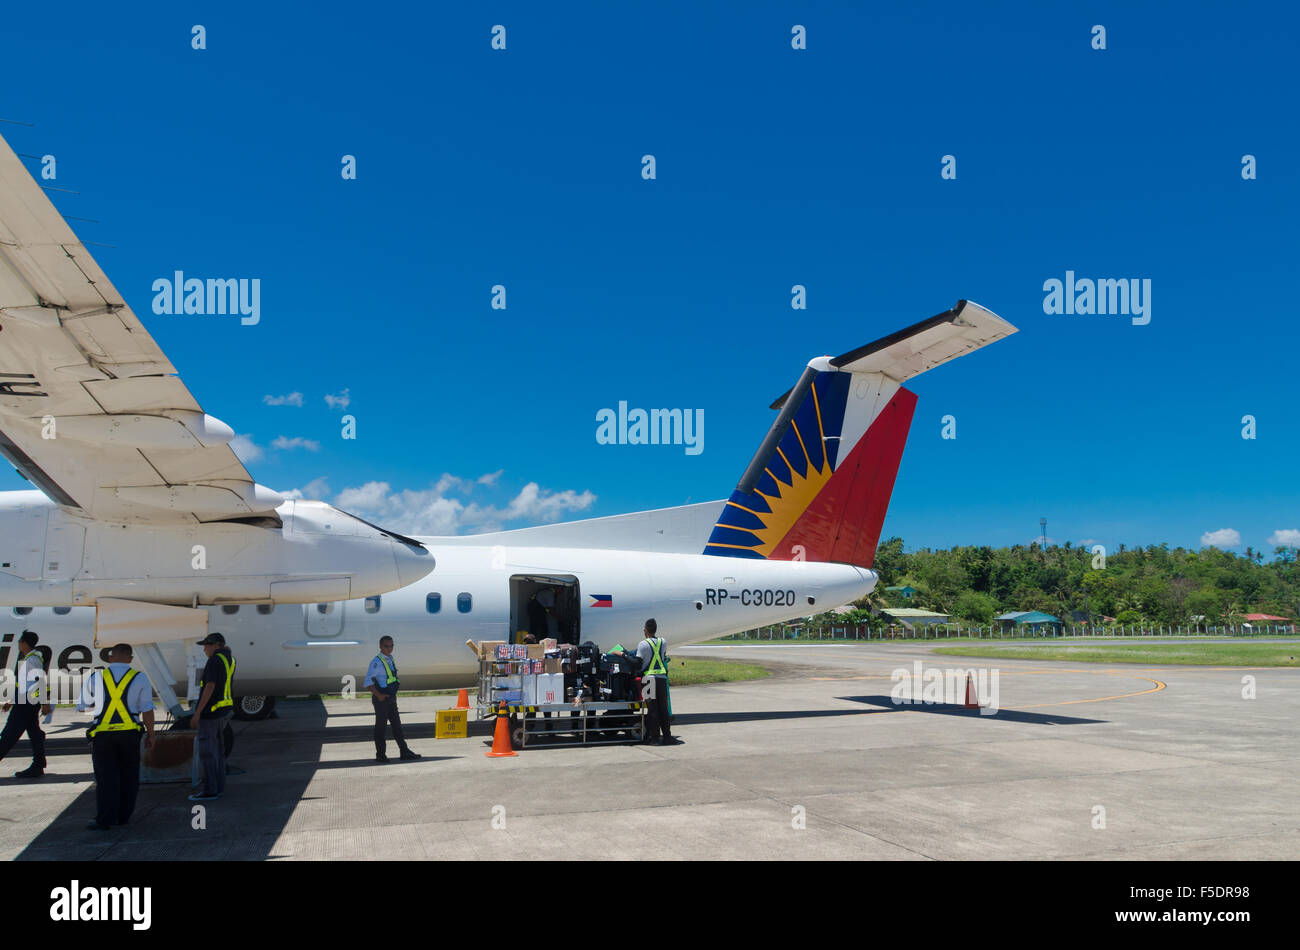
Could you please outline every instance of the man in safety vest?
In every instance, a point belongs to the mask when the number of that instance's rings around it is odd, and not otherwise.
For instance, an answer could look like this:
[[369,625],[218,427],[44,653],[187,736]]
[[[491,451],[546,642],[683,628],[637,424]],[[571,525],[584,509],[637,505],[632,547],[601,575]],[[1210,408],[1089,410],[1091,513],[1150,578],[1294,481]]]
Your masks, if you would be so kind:
[[668,694],[667,679],[669,658],[664,639],[656,636],[658,623],[652,618],[646,621],[644,628],[644,638],[639,643],[635,653],[641,662],[641,672],[643,683],[643,694],[647,703],[647,724],[645,742],[657,745],[674,744],[678,741],[671,735],[667,701]]
[[115,825],[128,823],[136,803],[139,785],[142,733],[145,747],[152,748],[154,733],[154,703],[151,683],[144,672],[130,667],[134,652],[129,644],[118,644],[110,649],[108,668],[95,670],[86,678],[78,710],[93,709],[95,714],[87,733],[92,743],[92,761],[95,775],[96,817],[86,826],[90,830],[106,830]]
[[203,802],[220,798],[225,789],[226,769],[222,731],[233,712],[232,690],[235,661],[221,633],[211,633],[198,643],[203,646],[208,659],[202,675],[201,692],[191,720],[191,728],[198,730],[195,744],[202,768],[203,787],[200,792],[189,796],[189,800]]
[[400,758],[404,760],[422,758],[419,754],[412,751],[406,742],[397,706],[397,693],[400,688],[396,663],[393,654],[394,641],[392,637],[385,635],[379,641],[380,652],[370,663],[363,685],[370,689],[375,716],[374,740],[376,749],[376,761],[387,762],[385,724],[391,721],[393,734],[400,751]]
[[7,755],[25,731],[32,743],[33,763],[29,768],[15,773],[16,778],[38,778],[43,776],[46,764],[44,734],[40,727],[40,712],[49,713],[51,707],[46,702],[42,707],[41,700],[48,697],[43,656],[36,648],[39,638],[36,633],[24,629],[18,642],[19,659],[15,671],[15,694],[13,703],[5,702],[2,709],[10,713],[0,734],[0,759]]

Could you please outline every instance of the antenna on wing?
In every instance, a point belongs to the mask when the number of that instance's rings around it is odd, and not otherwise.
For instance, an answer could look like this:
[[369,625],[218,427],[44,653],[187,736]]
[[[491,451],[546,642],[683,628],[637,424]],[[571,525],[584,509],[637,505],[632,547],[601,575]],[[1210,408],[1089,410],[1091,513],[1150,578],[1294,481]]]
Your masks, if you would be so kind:
[[[75,190],[41,184],[40,187],[45,190],[65,193],[75,196],[81,196],[81,192]],[[93,224],[101,224],[99,220],[64,214],[63,217],[68,220],[75,220]],[[116,245],[82,239],[81,244],[116,249]],[[25,122],[0,118],[0,122],[30,127],[34,127],[34,123]],[[28,153],[15,152],[21,157],[38,161],[42,161],[44,157]]]

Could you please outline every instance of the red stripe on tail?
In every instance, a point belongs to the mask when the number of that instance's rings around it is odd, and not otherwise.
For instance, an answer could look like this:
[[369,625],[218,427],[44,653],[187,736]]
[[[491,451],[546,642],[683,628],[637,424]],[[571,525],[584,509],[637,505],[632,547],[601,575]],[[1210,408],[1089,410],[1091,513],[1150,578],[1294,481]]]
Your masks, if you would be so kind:
[[770,559],[824,561],[870,567],[873,561],[918,397],[901,387],[845,459],[841,460],[833,475],[770,555]]

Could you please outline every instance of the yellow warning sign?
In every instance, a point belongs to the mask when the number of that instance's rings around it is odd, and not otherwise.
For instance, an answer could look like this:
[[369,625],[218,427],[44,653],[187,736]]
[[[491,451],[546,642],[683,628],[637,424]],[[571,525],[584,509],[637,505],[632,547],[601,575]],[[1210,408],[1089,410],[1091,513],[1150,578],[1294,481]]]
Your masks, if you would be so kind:
[[438,710],[436,722],[436,739],[451,738],[467,738],[467,726],[468,710],[462,709]]

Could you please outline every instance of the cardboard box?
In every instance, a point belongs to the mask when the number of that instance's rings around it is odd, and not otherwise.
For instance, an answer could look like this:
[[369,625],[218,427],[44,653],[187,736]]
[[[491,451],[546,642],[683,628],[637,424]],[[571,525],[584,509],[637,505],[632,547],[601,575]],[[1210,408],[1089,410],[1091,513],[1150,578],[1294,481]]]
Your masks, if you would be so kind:
[[559,674],[562,672],[561,667],[561,661],[559,657],[550,657],[543,660],[543,668],[542,672],[548,674]]
[[563,674],[543,674],[537,677],[536,693],[537,697],[536,704],[541,705],[559,704],[564,702],[564,681]]
[[498,647],[504,643],[504,641],[492,640],[485,640],[477,644],[480,658],[487,659],[493,659],[497,654]]
[[501,642],[497,642],[495,649],[496,659],[503,660],[511,659],[512,654],[511,645]]
[[545,647],[541,644],[525,644],[527,658],[532,659],[543,659]]
[[524,705],[535,705],[538,703],[537,694],[537,689],[539,677],[535,675],[529,674],[521,677],[522,684],[521,691],[521,703]]
[[553,638],[545,638],[541,640],[541,645],[544,650],[555,650],[558,646],[557,640]]
[[437,710],[435,738],[439,739],[448,738],[467,738],[467,718],[468,710],[460,709]]
[[527,645],[523,644],[510,644],[509,658],[514,659],[528,659]]

